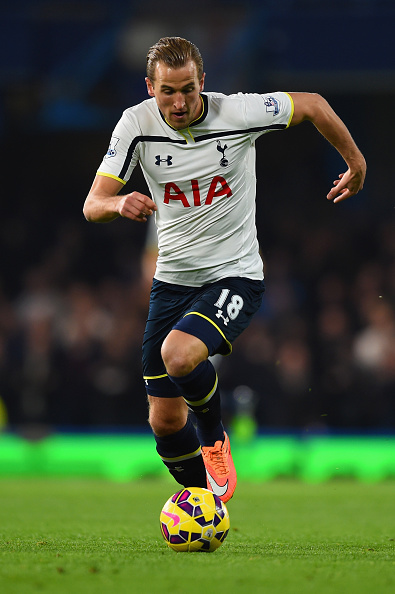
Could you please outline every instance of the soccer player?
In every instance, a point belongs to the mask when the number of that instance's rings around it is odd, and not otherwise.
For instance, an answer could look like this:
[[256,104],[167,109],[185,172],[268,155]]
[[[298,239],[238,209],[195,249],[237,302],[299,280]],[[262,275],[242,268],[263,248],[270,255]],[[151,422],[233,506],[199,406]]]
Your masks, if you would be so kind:
[[[167,37],[160,40],[148,50],[146,83],[149,99],[125,110],[113,133],[108,150],[100,166],[84,205],[85,219],[95,222],[108,222],[120,216],[142,223],[153,214],[157,226],[159,254],[151,292],[149,312],[143,342],[143,372],[149,403],[149,421],[155,437],[157,452],[176,480],[183,485],[209,488],[225,502],[232,497],[237,482],[228,436],[223,427],[217,374],[209,359],[212,354],[230,355],[233,341],[245,329],[260,306],[264,290],[262,261],[259,254],[255,223],[255,142],[261,135],[309,120],[341,154],[347,166],[346,172],[340,174],[326,198],[338,203],[362,190],[366,169],[365,161],[345,125],[323,98],[317,94],[274,92],[266,94],[237,94],[228,96],[215,92],[203,93],[205,76],[200,52],[193,43],[178,37]],[[149,196],[133,191],[125,195],[118,195],[139,162],[149,188]],[[191,420],[188,409],[194,412],[195,424]]]

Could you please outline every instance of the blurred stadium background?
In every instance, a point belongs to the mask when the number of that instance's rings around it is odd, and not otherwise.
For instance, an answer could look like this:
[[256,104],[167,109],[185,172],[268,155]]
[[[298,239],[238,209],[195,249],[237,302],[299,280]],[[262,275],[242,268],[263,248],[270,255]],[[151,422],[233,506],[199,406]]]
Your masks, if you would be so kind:
[[[149,295],[151,242],[145,226],[119,220],[109,225],[89,225],[82,216],[83,202],[122,110],[145,98],[145,57],[148,47],[164,34],[188,37],[201,48],[207,74],[206,89],[225,92],[312,91],[323,94],[347,124],[368,162],[368,178],[362,194],[341,205],[328,204],[324,197],[343,166],[342,160],[309,124],[261,138],[257,147],[257,211],[259,236],[266,269],[267,289],[264,305],[246,333],[235,343],[232,357],[218,362],[223,388],[225,421],[243,438],[256,433],[314,435],[393,435],[395,423],[395,194],[394,166],[395,54],[391,42],[395,23],[395,8],[393,0],[303,0],[198,2],[179,7],[155,0],[145,3],[129,0],[13,0],[0,14],[0,148],[2,175],[0,307],[0,389],[2,426],[14,435],[32,438],[50,436],[65,432],[143,432],[147,430],[145,392],[141,378],[140,349]],[[143,176],[137,170],[127,188],[145,191]]]

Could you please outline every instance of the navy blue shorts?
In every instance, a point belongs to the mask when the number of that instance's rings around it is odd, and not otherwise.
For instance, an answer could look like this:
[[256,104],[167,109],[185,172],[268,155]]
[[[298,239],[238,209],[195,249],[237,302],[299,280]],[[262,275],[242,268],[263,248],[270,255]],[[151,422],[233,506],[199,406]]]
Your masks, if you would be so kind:
[[151,292],[149,311],[143,341],[143,372],[147,393],[152,396],[163,397],[176,397],[180,395],[175,385],[169,380],[161,355],[162,343],[172,329],[177,329],[197,337],[206,344],[210,356],[218,353],[226,355],[231,353],[233,341],[244,331],[261,305],[264,291],[264,282],[238,277],[229,277],[201,287],[192,287],[170,284],[154,279]]

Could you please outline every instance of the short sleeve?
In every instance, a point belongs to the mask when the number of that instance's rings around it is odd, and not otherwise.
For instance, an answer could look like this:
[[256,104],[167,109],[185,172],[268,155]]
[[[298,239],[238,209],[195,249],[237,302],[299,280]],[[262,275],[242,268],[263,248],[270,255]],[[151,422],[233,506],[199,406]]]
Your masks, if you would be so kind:
[[246,94],[245,97],[245,115],[248,128],[264,128],[263,132],[278,129],[282,129],[287,128],[290,124],[292,119],[294,108],[293,101],[290,95],[284,92],[276,92],[265,94]]
[[112,134],[107,152],[104,157],[98,169],[97,174],[113,178],[123,183],[128,181],[139,159],[139,139],[140,133],[135,116],[131,112],[131,110],[126,110],[117,124]]

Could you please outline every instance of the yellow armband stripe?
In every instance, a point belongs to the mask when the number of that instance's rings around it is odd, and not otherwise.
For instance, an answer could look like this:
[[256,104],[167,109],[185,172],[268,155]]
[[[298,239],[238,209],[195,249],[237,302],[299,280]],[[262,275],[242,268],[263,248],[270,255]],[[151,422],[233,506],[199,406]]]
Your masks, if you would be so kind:
[[287,94],[291,102],[291,112],[287,125],[287,129],[290,125],[294,114],[294,103],[293,99],[289,93],[285,92],[286,96]]
[[116,176],[105,172],[97,171],[97,175],[98,175],[111,178],[116,180],[120,182],[124,185],[126,184],[126,181]]

